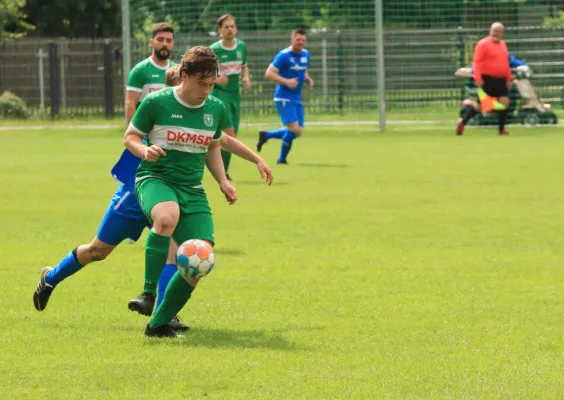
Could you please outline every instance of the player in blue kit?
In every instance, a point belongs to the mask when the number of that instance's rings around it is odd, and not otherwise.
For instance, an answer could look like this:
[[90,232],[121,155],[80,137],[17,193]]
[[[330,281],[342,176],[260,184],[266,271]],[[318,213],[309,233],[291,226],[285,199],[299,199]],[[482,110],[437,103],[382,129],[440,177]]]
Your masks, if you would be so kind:
[[257,145],[257,151],[261,151],[263,145],[270,139],[282,139],[282,145],[277,164],[287,164],[287,157],[290,151],[294,139],[302,135],[305,117],[301,96],[301,91],[304,81],[311,89],[314,83],[307,71],[310,61],[310,56],[308,51],[304,49],[307,39],[306,29],[298,28],[293,31],[291,37],[291,45],[287,48],[280,51],[265,72],[266,79],[277,83],[273,99],[284,128],[268,131],[259,131],[259,137]]
[[[54,268],[46,267],[42,270],[40,279],[33,295],[34,306],[39,312],[44,310],[55,287],[65,279],[71,276],[90,263],[103,260],[125,239],[137,241],[146,227],[150,227],[149,222],[140,207],[134,192],[135,175],[141,160],[126,150],[111,170],[111,174],[120,185],[114,194],[95,236],[90,243],[80,245],[69,252]],[[130,121],[141,98],[151,92],[165,87],[166,79],[170,77],[168,69],[172,72],[171,63],[168,59],[173,47],[174,32],[171,25],[164,23],[153,25],[153,32],[151,43],[154,52],[149,58],[139,63],[130,73],[126,98],[126,120]],[[163,300],[165,289],[177,269],[173,259],[177,246],[172,243],[167,263],[161,274],[158,284],[158,297],[157,308]],[[171,327],[179,332],[188,329],[176,316],[171,322]]]

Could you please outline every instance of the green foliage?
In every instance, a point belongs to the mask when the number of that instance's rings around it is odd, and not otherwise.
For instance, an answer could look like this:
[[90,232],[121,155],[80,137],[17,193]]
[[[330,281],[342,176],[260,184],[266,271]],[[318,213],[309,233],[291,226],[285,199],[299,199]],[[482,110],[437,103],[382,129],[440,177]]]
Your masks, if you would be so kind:
[[13,39],[17,39],[27,34],[25,33],[34,29],[33,25],[25,21],[27,15],[23,10],[26,4],[26,0],[3,0],[0,4],[0,40]]
[[6,90],[0,97],[0,117],[4,118],[19,119],[26,119],[29,117],[30,113],[25,102],[19,97],[10,91]]
[[544,26],[552,28],[560,28],[564,27],[564,11],[560,11],[558,16],[556,17],[546,17],[544,20]]

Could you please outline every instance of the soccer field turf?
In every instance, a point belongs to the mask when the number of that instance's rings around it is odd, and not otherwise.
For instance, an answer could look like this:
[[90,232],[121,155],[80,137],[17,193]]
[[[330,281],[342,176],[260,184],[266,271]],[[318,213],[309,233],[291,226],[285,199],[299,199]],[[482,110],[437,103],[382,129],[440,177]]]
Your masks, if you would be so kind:
[[[122,244],[107,260],[89,266],[57,287],[44,313],[33,309],[32,294],[43,266],[56,264],[71,248],[92,238],[116,187],[108,172],[122,150],[122,129],[0,131],[1,156],[0,305],[0,399],[494,399],[558,399],[564,391],[563,343],[564,167],[562,128],[512,128],[513,137],[497,137],[494,129],[469,129],[464,137],[454,137],[453,128],[405,125],[379,135],[373,126],[310,127],[294,145],[287,167],[273,165],[281,142],[272,140],[263,149],[263,158],[273,166],[275,182],[271,188],[261,184],[254,166],[235,158],[231,166],[239,197],[238,204],[229,207],[207,172],[205,182],[216,224],[216,265],[179,316],[192,327],[182,340],[146,339],[142,333],[148,319],[127,310],[127,302],[142,290],[145,234],[137,244]],[[245,129],[241,138],[254,148],[255,130]]]

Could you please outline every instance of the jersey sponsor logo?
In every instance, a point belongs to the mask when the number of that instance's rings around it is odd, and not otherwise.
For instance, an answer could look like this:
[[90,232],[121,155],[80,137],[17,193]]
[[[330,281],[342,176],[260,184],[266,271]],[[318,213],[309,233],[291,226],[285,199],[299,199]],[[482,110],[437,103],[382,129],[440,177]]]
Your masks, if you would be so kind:
[[161,89],[162,88],[150,87],[149,89],[149,93],[152,93],[157,91]]
[[240,74],[242,69],[242,62],[240,61],[233,61],[231,62],[223,62],[219,64],[219,70],[220,74],[227,75],[227,76]]
[[295,70],[299,71],[303,70],[307,70],[307,66],[295,65],[288,68],[291,70]]
[[209,127],[213,126],[213,115],[211,114],[205,114],[203,115],[204,123],[205,125]]
[[183,117],[183,115],[179,114],[172,114],[171,117],[172,118],[182,119]]
[[200,134],[192,134],[184,132],[177,132],[169,130],[167,132],[167,142],[191,143],[205,146],[209,146],[214,137]]

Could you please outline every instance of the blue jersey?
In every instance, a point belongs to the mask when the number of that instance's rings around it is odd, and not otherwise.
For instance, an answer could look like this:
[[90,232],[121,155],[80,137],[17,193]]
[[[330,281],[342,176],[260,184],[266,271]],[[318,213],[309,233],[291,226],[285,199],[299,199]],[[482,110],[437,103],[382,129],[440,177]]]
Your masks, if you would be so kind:
[[120,158],[114,166],[111,171],[112,176],[121,184],[125,186],[129,190],[133,193],[135,182],[135,176],[140,163],[141,159],[132,154],[128,149],[125,149],[122,154]]
[[278,84],[276,87],[274,95],[274,100],[287,100],[301,103],[301,91],[302,87],[310,61],[310,56],[308,51],[304,49],[299,54],[292,51],[291,47],[281,50],[276,56],[271,64],[278,72],[281,77],[288,79],[297,78],[299,85],[295,88],[290,88],[284,85]]
[[527,64],[521,60],[516,57],[512,55],[510,55],[509,60],[510,68],[516,68],[520,66],[527,66]]

